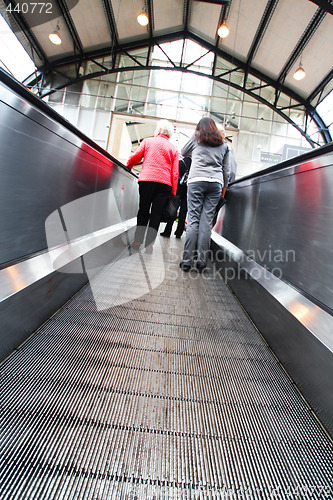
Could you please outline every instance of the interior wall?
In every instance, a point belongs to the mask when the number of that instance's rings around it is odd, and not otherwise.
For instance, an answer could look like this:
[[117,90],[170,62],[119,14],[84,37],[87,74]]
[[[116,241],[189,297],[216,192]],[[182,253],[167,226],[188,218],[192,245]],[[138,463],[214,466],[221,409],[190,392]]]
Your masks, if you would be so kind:
[[125,165],[131,151],[131,147],[132,145],[129,133],[126,124],[126,117],[120,117],[116,115],[112,115],[110,125],[110,131],[107,143],[106,149],[109,153],[120,161]]

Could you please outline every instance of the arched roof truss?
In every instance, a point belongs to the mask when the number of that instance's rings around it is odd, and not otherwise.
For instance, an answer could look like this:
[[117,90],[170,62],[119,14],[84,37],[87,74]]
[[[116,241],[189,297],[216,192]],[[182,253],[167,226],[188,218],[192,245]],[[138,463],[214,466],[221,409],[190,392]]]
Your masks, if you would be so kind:
[[[325,143],[332,140],[329,130],[317,111],[317,107],[333,88],[333,53],[327,48],[333,45],[332,0],[294,0],[290,2],[282,0],[171,0],[131,0],[130,4],[123,0],[56,0],[52,1],[54,17],[38,25],[32,16],[19,11],[8,12],[8,6],[15,3],[8,0],[1,0],[0,10],[15,31],[20,41],[34,60],[38,70],[27,83],[38,86],[41,96],[85,79],[124,70],[123,62],[126,54],[131,63],[127,65],[127,70],[158,69],[150,64],[153,47],[175,40],[193,40],[215,56],[210,73],[204,72],[205,76],[243,92],[269,107],[298,129],[311,145],[316,145],[308,133],[308,125],[314,121]],[[197,68],[199,61],[188,62],[176,61],[168,55],[167,70],[202,74]],[[46,35],[53,31],[56,23],[60,25],[63,42],[60,47],[51,46]],[[297,84],[292,77],[301,57],[308,76]],[[305,120],[301,126],[292,120],[290,110],[298,107],[305,111]],[[148,27],[140,27],[136,21],[136,16],[144,7],[149,18]],[[224,41],[217,36],[217,27],[224,22],[228,24],[231,33]],[[64,79],[53,89],[48,88],[51,74],[57,74]],[[89,60],[99,69],[94,72],[83,70]],[[139,49],[146,49],[145,60],[137,57],[134,52]],[[285,96],[291,101],[286,104]]]

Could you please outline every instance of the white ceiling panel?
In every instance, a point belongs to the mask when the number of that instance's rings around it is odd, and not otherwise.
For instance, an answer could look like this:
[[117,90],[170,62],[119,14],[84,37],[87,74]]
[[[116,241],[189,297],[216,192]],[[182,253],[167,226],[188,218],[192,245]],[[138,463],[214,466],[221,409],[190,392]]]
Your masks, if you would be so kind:
[[306,76],[302,81],[297,81],[292,77],[299,64],[299,61],[292,67],[290,72],[287,76],[285,84],[293,88],[299,93],[304,96],[311,94],[311,92],[324,78],[333,67],[333,50],[330,49],[333,47],[333,16],[327,14],[324,20],[319,27],[304,50],[302,57],[302,65],[306,72]]
[[170,32],[175,30],[175,28],[180,28],[183,23],[184,4],[183,0],[154,0],[154,30],[157,35],[160,32]]
[[191,30],[200,36],[202,36],[207,40],[214,43],[216,37],[219,19],[221,10],[221,6],[202,2],[193,2],[192,7],[189,25],[190,30]]
[[[33,34],[46,54],[48,58],[56,58],[60,57],[64,54],[73,52],[73,46],[72,39],[62,19],[61,13],[56,4],[52,5],[52,20],[36,25],[36,16],[28,10],[26,14],[21,14],[25,22],[26,23],[31,26],[31,30]],[[49,34],[55,31],[58,23],[60,29],[59,34],[62,40],[62,45],[54,45],[48,38]],[[48,15],[43,15],[42,19],[48,19]],[[29,54],[30,50],[28,50]]]
[[272,18],[267,31],[262,41],[253,63],[257,67],[263,71],[274,76],[278,76],[313,16],[318,8],[310,1],[298,0],[280,0]]
[[233,0],[231,6],[230,12],[227,23],[230,29],[230,33],[227,38],[220,42],[219,46],[224,49],[232,53],[241,60],[245,60],[249,51],[268,0],[254,0],[250,1],[244,0]]
[[105,14],[102,4],[98,1],[91,2],[91,0],[80,0],[76,6],[72,9],[70,11],[71,16],[79,34],[83,48],[91,48],[105,43],[108,38],[110,42],[110,32],[108,28],[107,20]]
[[[35,27],[31,29],[48,58],[61,57],[69,53],[73,53],[73,41],[71,36],[64,23],[60,18],[55,20],[51,21]],[[58,33],[61,38],[62,42],[60,45],[55,45],[49,40],[48,35],[55,31],[57,24],[59,25],[60,29]]]
[[137,17],[143,9],[144,4],[144,0],[112,0],[112,5],[120,43],[124,40],[145,37],[147,37],[149,32],[149,28],[140,26],[137,21]]

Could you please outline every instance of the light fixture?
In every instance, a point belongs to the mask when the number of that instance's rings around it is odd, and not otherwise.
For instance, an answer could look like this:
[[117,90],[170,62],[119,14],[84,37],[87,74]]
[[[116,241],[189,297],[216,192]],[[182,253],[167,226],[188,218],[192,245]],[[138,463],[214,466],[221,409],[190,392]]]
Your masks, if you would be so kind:
[[224,22],[219,28],[217,32],[219,37],[222,38],[226,38],[229,34],[229,29],[228,27]]
[[294,79],[298,80],[298,81],[303,79],[306,75],[305,70],[304,71],[301,61],[298,68],[293,75]]
[[60,29],[59,25],[57,24],[55,31],[49,34],[49,39],[52,43],[56,45],[60,45],[62,42],[62,41],[58,33],[58,32]]
[[149,22],[149,19],[147,14],[145,10],[143,10],[137,17],[137,19],[138,23],[142,26],[147,26]]

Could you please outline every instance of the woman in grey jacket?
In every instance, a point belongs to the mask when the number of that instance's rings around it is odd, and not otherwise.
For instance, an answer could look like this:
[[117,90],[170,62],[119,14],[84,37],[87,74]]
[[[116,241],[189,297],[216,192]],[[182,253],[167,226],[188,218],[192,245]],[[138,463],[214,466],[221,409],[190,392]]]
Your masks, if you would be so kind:
[[181,153],[184,157],[191,156],[192,162],[188,180],[188,211],[186,237],[182,260],[179,266],[187,273],[195,264],[200,273],[207,266],[207,255],[210,245],[212,223],[216,206],[221,196],[224,197],[227,187],[230,168],[227,154],[228,150],[226,142],[222,137],[213,119],[209,118],[202,118],[196,126],[195,134],[182,149]]

